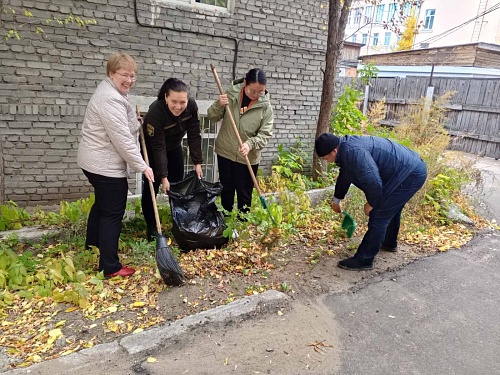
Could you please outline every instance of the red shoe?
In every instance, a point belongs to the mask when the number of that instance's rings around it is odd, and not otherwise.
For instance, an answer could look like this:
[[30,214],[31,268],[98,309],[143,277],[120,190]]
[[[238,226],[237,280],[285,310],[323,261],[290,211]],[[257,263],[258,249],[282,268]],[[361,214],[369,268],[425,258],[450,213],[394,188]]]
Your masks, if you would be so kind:
[[124,266],[120,269],[120,270],[114,273],[105,275],[106,278],[111,278],[117,276],[119,276],[124,277],[133,275],[135,273],[135,269]]

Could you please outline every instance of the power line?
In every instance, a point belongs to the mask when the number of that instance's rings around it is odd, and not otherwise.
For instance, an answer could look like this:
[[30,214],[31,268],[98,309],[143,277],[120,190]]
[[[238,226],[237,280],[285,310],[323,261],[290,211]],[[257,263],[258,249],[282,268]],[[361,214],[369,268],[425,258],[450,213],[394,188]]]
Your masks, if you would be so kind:
[[500,3],[497,3],[497,4],[488,9],[472,18],[469,20],[461,24],[443,32],[443,33],[439,34],[417,43],[417,45],[412,47],[415,49],[416,46],[420,46],[423,43],[431,43],[443,38],[447,36],[468,24],[482,17],[487,14],[492,12],[498,9],[500,9]]

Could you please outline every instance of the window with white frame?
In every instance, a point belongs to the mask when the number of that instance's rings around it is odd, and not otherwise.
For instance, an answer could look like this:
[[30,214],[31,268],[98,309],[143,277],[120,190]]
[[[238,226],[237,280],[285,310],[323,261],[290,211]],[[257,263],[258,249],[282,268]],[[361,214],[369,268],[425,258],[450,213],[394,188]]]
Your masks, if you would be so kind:
[[379,33],[374,33],[373,36],[373,46],[377,46],[379,41]]
[[357,34],[353,34],[351,38],[351,41],[355,43],[357,39]]
[[206,10],[210,12],[231,12],[234,7],[234,0],[155,0],[159,3],[183,4],[190,7],[194,7],[202,11]]
[[361,20],[362,12],[363,12],[363,8],[356,8],[355,11],[354,24],[360,24]]
[[391,35],[393,33],[389,32],[385,32],[384,41],[384,45],[386,46],[390,45]]
[[[221,122],[212,122],[204,115],[199,115],[200,124],[200,128],[202,136],[202,150],[203,160],[202,169],[204,178],[210,182],[219,181],[215,150],[215,140],[221,126]],[[184,173],[186,174],[194,168],[190,156],[187,135],[185,135],[183,139],[182,145],[184,160]]]
[[387,20],[390,21],[395,17],[397,9],[397,3],[390,3],[389,5],[388,16]]
[[410,2],[405,2],[405,3],[401,5],[401,10],[404,16],[409,17],[411,15],[412,9],[412,3]]
[[203,4],[210,5],[227,8],[228,4],[228,0],[196,0],[193,2]]
[[383,4],[379,5],[377,5],[376,9],[375,22],[382,22],[383,20],[385,5]]
[[424,28],[427,29],[432,29],[435,15],[435,9],[427,9],[425,13]]
[[364,23],[370,23],[372,20],[372,16],[373,6],[368,6],[365,8],[364,19]]
[[362,41],[361,43],[365,45],[367,44],[367,42],[368,34],[362,34]]
[[347,24],[351,24],[353,20],[354,16],[354,9],[351,9],[349,12],[347,22]]

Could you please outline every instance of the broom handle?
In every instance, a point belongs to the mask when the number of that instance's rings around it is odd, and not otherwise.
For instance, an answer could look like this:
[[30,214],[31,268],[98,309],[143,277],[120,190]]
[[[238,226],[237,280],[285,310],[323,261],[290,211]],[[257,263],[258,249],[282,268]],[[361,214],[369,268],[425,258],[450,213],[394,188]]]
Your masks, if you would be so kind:
[[[158,234],[160,235],[162,234],[156,200],[156,195],[154,189],[153,182],[148,179],[152,199],[154,212]],[[150,167],[149,161],[144,135],[142,124],[141,121],[140,132],[140,140],[143,151],[145,161],[148,167]],[[138,104],[136,107],[137,116],[140,117],[140,112]]]
[[[241,147],[243,143],[240,136],[233,116],[228,104],[225,104],[226,112],[228,115],[231,123],[233,127],[234,132],[236,136],[240,147]],[[259,196],[263,195],[260,190],[259,186],[252,168],[247,155],[244,156],[246,164],[248,168],[254,184]],[[210,65],[212,71],[221,95],[223,95],[224,91],[222,86],[215,68],[213,64]]]

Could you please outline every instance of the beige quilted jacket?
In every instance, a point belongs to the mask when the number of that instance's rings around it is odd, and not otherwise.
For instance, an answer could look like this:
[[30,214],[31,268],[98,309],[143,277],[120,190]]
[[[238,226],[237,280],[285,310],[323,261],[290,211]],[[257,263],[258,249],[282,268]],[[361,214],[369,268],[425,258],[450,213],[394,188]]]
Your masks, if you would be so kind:
[[89,172],[109,177],[127,177],[127,163],[135,172],[142,173],[147,167],[140,153],[137,140],[140,125],[138,121],[134,110],[128,100],[128,96],[120,93],[116,88],[110,78],[106,78],[99,85],[88,103],[83,121],[77,157],[77,163],[83,169]]

